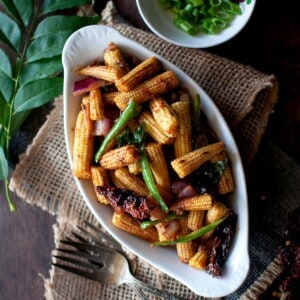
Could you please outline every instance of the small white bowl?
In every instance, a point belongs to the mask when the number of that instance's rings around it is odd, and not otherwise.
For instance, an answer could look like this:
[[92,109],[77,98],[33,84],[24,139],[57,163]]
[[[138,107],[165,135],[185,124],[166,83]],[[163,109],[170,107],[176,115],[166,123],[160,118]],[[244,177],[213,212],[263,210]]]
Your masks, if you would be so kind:
[[228,28],[217,34],[211,35],[200,33],[194,36],[189,35],[175,26],[173,22],[173,14],[169,11],[165,11],[161,8],[159,0],[152,1],[146,0],[135,0],[140,14],[147,26],[158,36],[167,41],[177,45],[192,48],[206,48],[218,45],[227,41],[236,35],[245,27],[251,16],[255,6],[256,0],[252,0],[250,4],[246,4],[246,0],[240,4],[243,14],[235,17]]
[[99,203],[91,181],[74,179],[88,207],[105,229],[117,240],[137,255],[160,270],[184,284],[194,292],[204,297],[222,297],[233,292],[242,284],[246,277],[249,269],[248,236],[248,204],[245,177],[239,152],[233,137],[227,124],[215,104],[202,88],[185,73],[162,57],[156,54],[132,40],[126,38],[112,28],[104,25],[91,25],[77,31],[69,37],[63,49],[62,58],[64,70],[64,126],[67,151],[71,166],[73,159],[74,128],[77,115],[80,108],[81,97],[72,95],[73,85],[78,78],[75,73],[76,69],[92,62],[97,58],[103,58],[103,52],[110,41],[116,44],[127,54],[142,60],[154,55],[161,61],[165,69],[172,70],[177,74],[183,86],[187,88],[193,97],[199,93],[201,100],[201,106],[208,119],[210,125],[224,143],[232,165],[232,169],[236,182],[236,188],[230,197],[231,206],[238,216],[237,229],[230,252],[225,265],[222,278],[214,278],[205,272],[193,268],[186,264],[179,262],[176,249],[168,247],[151,247],[150,243],[133,236],[119,229],[111,223],[113,211],[111,207]]

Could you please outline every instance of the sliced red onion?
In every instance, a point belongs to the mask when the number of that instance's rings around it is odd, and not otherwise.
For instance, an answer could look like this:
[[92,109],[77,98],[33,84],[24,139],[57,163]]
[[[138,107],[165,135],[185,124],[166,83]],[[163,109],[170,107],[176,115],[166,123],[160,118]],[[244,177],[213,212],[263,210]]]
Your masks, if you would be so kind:
[[77,81],[74,84],[73,91],[73,95],[75,96],[80,95],[93,89],[110,84],[112,83],[107,81],[106,80],[94,78],[95,77],[87,77],[87,78]]
[[186,186],[177,194],[177,196],[179,199],[192,197],[198,194],[199,194],[195,188],[191,185],[190,184]]
[[106,136],[112,127],[113,125],[113,121],[111,119],[105,118],[101,120],[97,120],[95,121],[94,130],[94,135],[97,136]]

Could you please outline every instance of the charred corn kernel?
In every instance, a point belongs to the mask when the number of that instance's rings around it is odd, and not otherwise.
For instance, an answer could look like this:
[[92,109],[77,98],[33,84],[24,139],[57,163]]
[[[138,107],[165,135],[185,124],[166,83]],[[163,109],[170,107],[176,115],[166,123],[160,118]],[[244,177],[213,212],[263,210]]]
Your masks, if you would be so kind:
[[128,233],[148,241],[152,243],[156,242],[159,240],[157,231],[154,227],[150,227],[146,229],[142,229],[140,228],[140,224],[135,221],[129,214],[123,213],[116,213],[114,212],[112,219],[112,223],[117,227],[122,230]]
[[115,92],[110,92],[102,93],[103,104],[104,103],[106,105],[115,105],[115,103],[114,98],[121,93],[117,91],[113,91]]
[[185,101],[185,102],[180,101],[172,104],[171,106],[177,115],[179,120],[179,125],[176,137],[174,141],[174,145],[175,157],[177,158],[182,156],[192,151],[191,123],[190,104],[190,103]]
[[170,178],[167,164],[163,150],[162,145],[158,143],[148,143],[145,148],[146,152],[151,168],[153,175],[157,185],[163,189],[170,190]]
[[196,253],[189,261],[189,265],[194,268],[201,270],[205,270],[208,262],[209,254],[208,249],[204,246],[200,245],[197,252]]
[[128,64],[120,48],[115,44],[111,42],[106,49],[105,49],[103,58],[106,65],[113,67],[117,67],[124,70],[124,74],[126,74],[130,69]]
[[[97,186],[108,186],[109,184],[109,177],[107,171],[108,170],[106,170],[100,166],[92,166],[91,169],[91,177],[94,188],[96,189]],[[95,191],[98,199],[100,203],[105,204],[109,204],[110,202],[102,195],[101,195]]]
[[146,125],[146,130],[149,135],[157,142],[163,144],[172,144],[174,138],[171,137],[166,135],[161,129],[158,125],[150,111],[145,111],[140,115],[139,122],[141,123],[145,123]]
[[225,146],[223,142],[215,142],[217,143],[210,144],[206,146],[202,147],[184,155],[175,159],[175,160],[171,161],[171,165],[174,170],[178,175],[181,178],[183,178],[194,171],[198,168],[205,162],[209,160],[214,156],[219,153],[223,151]]
[[141,167],[139,161],[137,161],[128,165],[128,169],[131,174],[137,175],[141,173]]
[[188,227],[191,231],[195,231],[200,229],[203,226],[204,222],[205,211],[203,210],[193,210],[189,212],[187,220],[188,220]]
[[178,213],[182,213],[182,211],[204,210],[207,210],[211,208],[213,201],[212,197],[211,195],[206,193],[206,194],[197,195],[192,197],[182,199],[173,204],[170,208],[170,211],[175,211]]
[[[185,242],[176,244],[176,248],[178,257],[181,262],[188,263],[190,259],[194,256],[196,251],[195,246],[193,241],[187,241],[189,242]],[[190,231],[188,228],[188,222],[187,218],[183,218],[185,219],[180,219],[176,221],[180,224],[181,229],[178,234],[177,237],[180,237],[185,235],[189,233]]]
[[[227,163],[225,170],[220,179],[217,186],[219,194],[226,194],[232,192],[233,190],[234,192],[235,186],[231,169],[229,165]],[[221,160],[229,161],[228,160],[226,153],[223,151],[222,153],[218,154],[211,159],[210,161],[213,163],[214,163]]]
[[85,112],[81,110],[78,114],[75,127],[74,141],[73,156],[73,173],[75,177],[82,179],[87,179],[91,178],[91,172],[90,172],[93,155],[93,149],[94,141],[91,130],[87,124],[87,120]]
[[134,191],[136,194],[141,195],[146,195],[150,194],[143,180],[136,176],[130,173],[126,167],[122,167],[115,170],[115,176],[121,183],[125,188]]
[[115,82],[116,86],[118,90],[124,92],[128,92],[144,81],[149,78],[156,73],[161,69],[161,65],[159,61],[156,57],[151,57],[143,61],[121,78]]
[[108,169],[115,169],[123,167],[128,165],[138,160],[139,158],[139,152],[138,148],[133,145],[127,145],[122,147],[114,149],[113,149],[107,152],[101,157],[100,164],[103,168]]
[[170,71],[165,72],[160,74],[142,83],[130,91],[128,92],[122,92],[120,95],[116,96],[114,100],[119,109],[123,111],[127,106],[128,102],[132,99],[137,103],[141,103],[149,100],[160,95],[168,92],[173,89],[179,85],[179,79],[174,72]]
[[124,70],[120,68],[107,66],[101,65],[100,66],[96,65],[94,66],[87,66],[80,69],[76,71],[77,76],[78,75],[83,75],[92,76],[97,78],[106,80],[110,82],[114,82],[118,79],[122,77],[124,73]]
[[154,118],[162,130],[168,135],[174,137],[176,136],[177,130],[179,123],[178,117],[170,106],[164,99],[160,97],[156,97],[156,98],[151,99],[149,105],[150,108]]
[[85,121],[84,122],[85,126],[88,126],[88,129],[91,130],[92,130],[93,124],[92,120],[90,118],[90,100],[89,96],[84,96],[81,101],[81,108],[84,114]]
[[[221,202],[217,201],[218,202],[214,202],[210,209],[206,212],[205,221],[204,220],[205,225],[211,224],[212,223],[226,216],[229,212],[229,208]],[[208,240],[212,235],[214,231],[214,230],[208,232],[199,239],[203,242]]]
[[100,120],[104,119],[104,109],[101,92],[99,88],[98,88],[90,91],[89,97],[90,99],[90,116],[91,120]]

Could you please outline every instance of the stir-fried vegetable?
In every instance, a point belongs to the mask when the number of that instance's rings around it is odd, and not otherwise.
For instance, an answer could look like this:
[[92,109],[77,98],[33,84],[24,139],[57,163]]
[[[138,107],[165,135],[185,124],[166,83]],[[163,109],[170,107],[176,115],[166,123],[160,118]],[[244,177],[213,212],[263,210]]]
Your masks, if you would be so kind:
[[[243,14],[240,5],[236,1],[224,0],[160,0],[160,2],[162,9],[170,11],[174,14],[173,22],[180,29],[190,35],[195,35],[201,32],[207,34],[216,34],[228,27],[235,16]],[[251,2],[247,1],[247,5]]]

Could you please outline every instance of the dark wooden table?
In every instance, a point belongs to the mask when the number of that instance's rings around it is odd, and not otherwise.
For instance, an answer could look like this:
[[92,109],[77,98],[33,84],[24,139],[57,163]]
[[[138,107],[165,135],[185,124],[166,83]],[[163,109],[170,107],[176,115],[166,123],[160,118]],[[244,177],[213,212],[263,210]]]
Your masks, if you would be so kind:
[[[246,65],[250,65],[259,70],[268,74],[274,74],[278,76],[280,85],[280,91],[279,100],[270,119],[265,135],[265,139],[270,139],[300,163],[300,32],[298,11],[289,5],[280,5],[270,0],[257,1],[256,9],[251,20],[238,36],[222,45],[205,50],[229,58]],[[55,218],[35,207],[31,207],[16,197],[13,198],[18,208],[16,213],[9,213],[3,187],[1,184],[0,189],[0,300],[36,300],[44,298],[44,288],[43,277],[49,277],[51,252],[54,246],[53,241],[53,231],[52,226],[55,222]],[[115,0],[116,7],[120,14],[136,26],[148,30],[139,15],[134,0]]]

